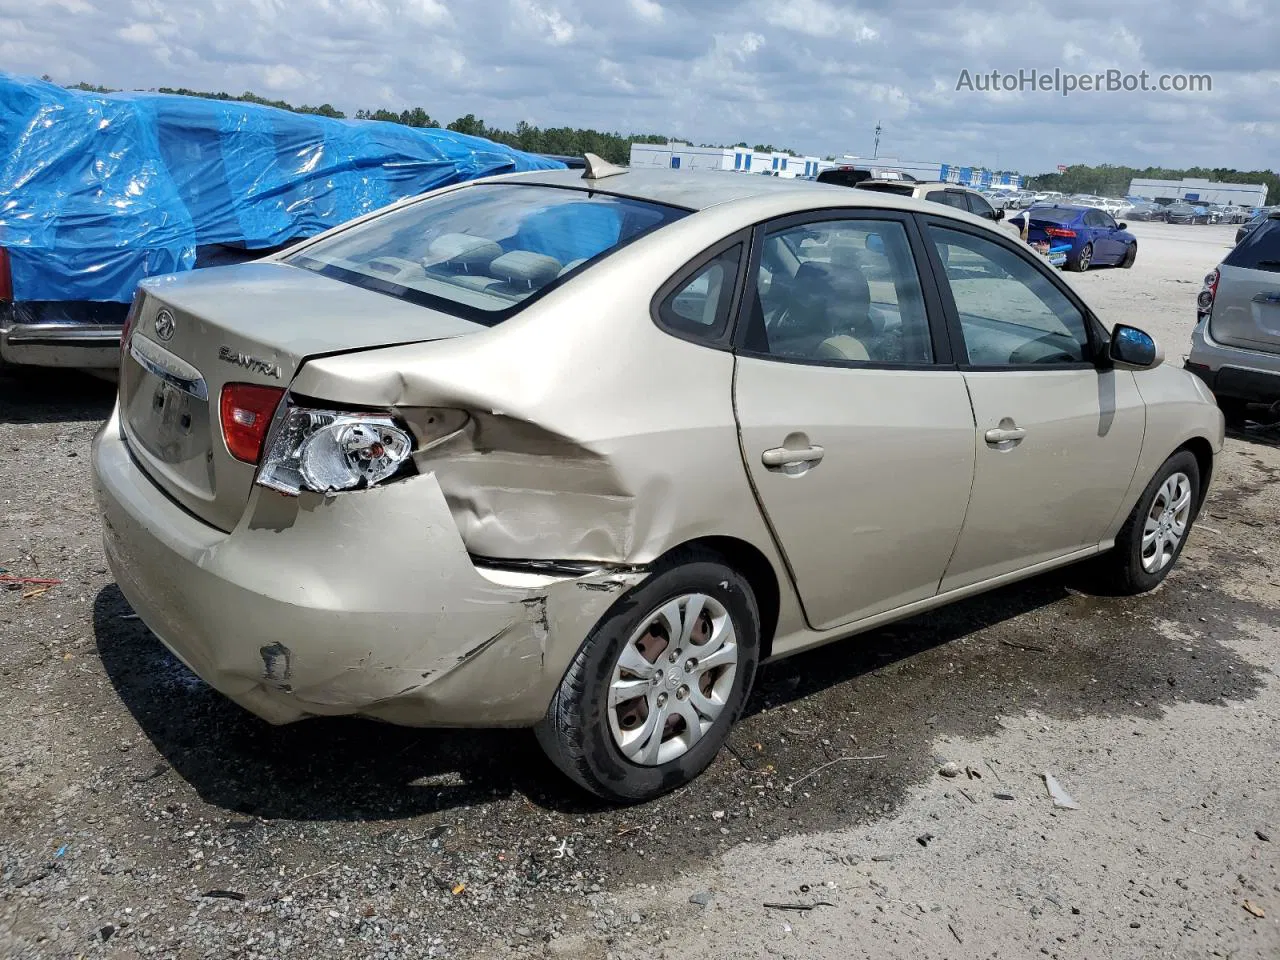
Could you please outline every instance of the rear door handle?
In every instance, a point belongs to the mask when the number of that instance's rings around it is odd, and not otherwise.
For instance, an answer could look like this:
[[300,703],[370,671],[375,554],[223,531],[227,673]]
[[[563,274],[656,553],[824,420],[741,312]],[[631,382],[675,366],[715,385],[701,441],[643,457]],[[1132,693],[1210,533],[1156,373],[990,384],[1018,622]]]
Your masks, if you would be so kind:
[[984,436],[987,443],[994,446],[1004,444],[1012,444],[1020,441],[1026,437],[1026,429],[1014,426],[1005,427],[1003,426],[987,430]]
[[771,470],[776,470],[803,465],[815,465],[822,460],[825,453],[823,446],[812,445],[806,448],[795,449],[783,447],[772,448],[764,451],[761,458],[764,465]]

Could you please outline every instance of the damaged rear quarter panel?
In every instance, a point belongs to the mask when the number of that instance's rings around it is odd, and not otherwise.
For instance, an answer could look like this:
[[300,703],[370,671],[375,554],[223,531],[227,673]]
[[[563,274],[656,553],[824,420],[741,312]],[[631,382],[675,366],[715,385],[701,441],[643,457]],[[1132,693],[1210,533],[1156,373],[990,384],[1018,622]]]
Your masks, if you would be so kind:
[[804,628],[797,601],[757,504],[742,463],[732,399],[734,355],[673,337],[659,330],[649,314],[654,291],[698,253],[756,219],[756,211],[704,211],[627,246],[496,327],[455,338],[313,359],[299,373],[292,388],[303,396],[390,409],[412,424],[438,407],[467,410],[472,420],[461,436],[417,455],[418,469],[435,475],[469,553],[493,558],[575,560],[639,566],[649,564],[674,547],[703,536],[734,537],[756,546],[772,564],[781,588],[778,635]]
[[740,226],[735,219],[700,235],[692,227],[693,216],[625,248],[496,327],[463,337],[318,359],[307,363],[294,384],[300,394],[392,408],[412,423],[417,409],[440,407],[466,409],[474,419],[464,435],[419,457],[419,468],[436,474],[469,550],[476,555],[511,558],[579,559],[644,565],[681,542],[704,535],[737,536],[773,557],[773,549],[741,463],[732,399],[733,354],[671,337],[658,329],[650,317],[650,300],[659,286],[695,254]]

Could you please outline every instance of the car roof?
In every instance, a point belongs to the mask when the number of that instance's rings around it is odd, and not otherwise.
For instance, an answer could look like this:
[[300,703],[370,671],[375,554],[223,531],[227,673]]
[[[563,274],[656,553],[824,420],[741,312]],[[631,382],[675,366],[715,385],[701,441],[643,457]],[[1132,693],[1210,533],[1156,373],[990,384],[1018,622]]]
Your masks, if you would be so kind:
[[803,192],[811,196],[813,191],[848,191],[846,187],[805,180],[719,171],[671,170],[664,168],[630,168],[623,173],[587,181],[579,169],[538,171],[507,176],[499,179],[517,182],[583,189],[594,186],[603,193],[680,207],[694,211],[730,201],[789,192]]
[[[991,230],[995,229],[991,222],[966,211],[907,195],[797,179],[785,179],[725,171],[698,171],[661,168],[639,168],[615,175],[586,181],[579,170],[538,171],[504,175],[475,181],[474,185],[498,182],[533,184],[576,189],[676,206],[695,212],[722,206],[747,204],[764,219],[785,215],[788,211],[779,208],[791,205],[796,213],[827,208],[862,207],[908,211],[936,217],[956,219]],[[472,185],[463,183],[458,187],[464,189]]]

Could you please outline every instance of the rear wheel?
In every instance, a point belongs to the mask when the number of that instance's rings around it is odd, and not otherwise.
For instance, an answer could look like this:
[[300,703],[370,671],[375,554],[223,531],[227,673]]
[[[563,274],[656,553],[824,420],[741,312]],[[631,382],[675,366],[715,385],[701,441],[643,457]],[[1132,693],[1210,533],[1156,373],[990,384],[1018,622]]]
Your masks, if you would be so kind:
[[627,803],[647,801],[693,780],[713,761],[747,700],[758,661],[760,621],[756,600],[746,579],[713,555],[698,554],[659,572],[619,600],[596,626],[569,667],[535,734],[550,760],[573,780],[602,798]]
[[1181,552],[1195,520],[1200,501],[1200,473],[1197,459],[1186,450],[1176,453],[1164,462],[1144,491],[1117,536],[1114,549],[1097,560],[1098,586],[1105,592],[1121,595],[1135,595],[1152,590],[1165,579]]
[[1070,268],[1078,272],[1084,272],[1088,270],[1092,261],[1093,253],[1093,248],[1091,243],[1086,243],[1074,260],[1068,261]]

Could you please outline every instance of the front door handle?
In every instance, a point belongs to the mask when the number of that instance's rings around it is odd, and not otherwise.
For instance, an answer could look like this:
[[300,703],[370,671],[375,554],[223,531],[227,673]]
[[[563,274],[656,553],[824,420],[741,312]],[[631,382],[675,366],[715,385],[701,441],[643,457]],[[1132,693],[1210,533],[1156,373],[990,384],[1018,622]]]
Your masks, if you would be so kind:
[[998,427],[987,430],[984,435],[985,441],[990,445],[1000,447],[1008,445],[1012,446],[1026,437],[1026,430],[1016,426],[1012,420],[1005,418]]
[[780,470],[787,473],[795,473],[800,472],[820,462],[825,454],[824,448],[816,444],[805,448],[795,448],[779,447],[766,450],[762,453],[762,462],[769,470]]

